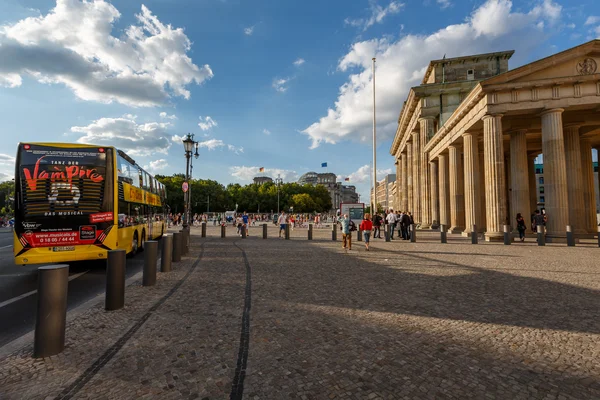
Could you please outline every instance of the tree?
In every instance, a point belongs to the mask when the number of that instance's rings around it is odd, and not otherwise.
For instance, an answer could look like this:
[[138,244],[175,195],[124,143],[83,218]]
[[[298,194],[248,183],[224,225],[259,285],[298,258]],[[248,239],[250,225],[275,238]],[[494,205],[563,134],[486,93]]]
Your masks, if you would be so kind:
[[296,194],[292,195],[291,200],[291,206],[293,206],[294,212],[307,213],[311,213],[316,211],[317,205],[316,203],[310,195],[306,193]]
[[15,187],[14,181],[8,181],[0,183],[0,208],[4,211],[0,211],[3,215],[8,214],[12,214],[13,210],[13,206]]

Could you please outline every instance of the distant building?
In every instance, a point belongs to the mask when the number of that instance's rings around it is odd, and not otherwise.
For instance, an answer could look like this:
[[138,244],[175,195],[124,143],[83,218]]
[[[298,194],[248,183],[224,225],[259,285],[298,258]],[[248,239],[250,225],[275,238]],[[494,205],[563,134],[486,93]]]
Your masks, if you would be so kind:
[[273,181],[273,179],[271,177],[263,176],[261,177],[255,177],[254,176],[253,181],[255,184],[259,184],[272,183]]
[[[396,190],[396,174],[389,174],[383,179],[377,182],[376,189],[376,194],[375,203],[381,206],[385,210],[394,209],[395,204]],[[373,189],[371,189],[371,205],[373,202]]]
[[358,203],[358,195],[354,186],[344,186],[341,182],[337,182],[337,176],[333,173],[318,173],[310,171],[306,173],[299,178],[298,183],[302,185],[306,184],[317,185],[323,185],[328,191],[330,195],[332,204],[332,209],[335,210],[339,209],[341,203]]

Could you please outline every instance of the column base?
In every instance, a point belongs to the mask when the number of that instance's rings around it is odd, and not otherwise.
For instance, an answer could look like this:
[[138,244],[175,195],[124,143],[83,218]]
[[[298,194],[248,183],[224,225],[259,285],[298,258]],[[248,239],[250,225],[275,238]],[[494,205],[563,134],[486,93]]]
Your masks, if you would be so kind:
[[[504,233],[502,232],[487,232],[483,235],[485,236],[485,241],[488,242],[503,242],[504,240]],[[511,242],[512,240],[512,235],[511,237]]]
[[455,234],[459,234],[463,232],[465,228],[463,227],[451,227],[448,231],[448,233]]
[[421,224],[419,227],[420,230],[428,230],[432,229],[432,226],[429,224]]

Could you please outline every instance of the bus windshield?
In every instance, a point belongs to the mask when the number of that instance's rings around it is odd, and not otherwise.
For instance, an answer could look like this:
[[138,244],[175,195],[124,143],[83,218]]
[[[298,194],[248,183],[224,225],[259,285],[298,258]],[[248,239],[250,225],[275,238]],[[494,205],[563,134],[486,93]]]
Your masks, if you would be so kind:
[[50,146],[35,144],[20,144],[17,157],[16,192],[18,204],[15,223],[15,232],[28,247],[38,247],[62,245],[94,244],[100,236],[114,224],[113,172],[112,163],[112,148],[90,147]]

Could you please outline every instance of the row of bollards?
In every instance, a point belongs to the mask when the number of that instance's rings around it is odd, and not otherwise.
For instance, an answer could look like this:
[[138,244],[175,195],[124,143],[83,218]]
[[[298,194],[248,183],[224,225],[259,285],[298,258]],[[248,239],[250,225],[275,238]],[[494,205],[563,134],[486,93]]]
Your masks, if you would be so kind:
[[[69,265],[57,265],[45,266],[38,268],[38,294],[37,311],[35,328],[33,357],[38,358],[47,357],[58,354],[64,350],[66,324]],[[126,250],[109,250],[106,265],[106,283],[105,306],[106,311],[117,310],[123,308],[125,303],[125,286]],[[184,229],[171,235],[164,235],[162,242],[161,272],[168,272],[172,270],[172,263],[181,261],[182,254],[189,252],[189,229]],[[153,240],[144,242],[144,260],[142,286],[154,286],[156,282],[158,255],[158,242]]]

